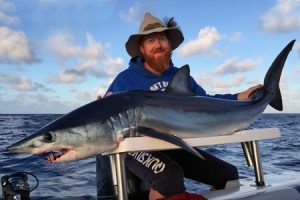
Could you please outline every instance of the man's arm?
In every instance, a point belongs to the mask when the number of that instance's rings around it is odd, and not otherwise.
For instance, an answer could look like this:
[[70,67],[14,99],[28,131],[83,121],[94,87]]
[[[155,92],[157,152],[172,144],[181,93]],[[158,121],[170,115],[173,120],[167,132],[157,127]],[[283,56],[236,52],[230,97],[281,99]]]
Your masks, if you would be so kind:
[[237,99],[238,100],[248,100],[250,95],[256,90],[263,87],[263,85],[261,84],[257,84],[259,85],[256,85],[252,87],[251,87],[247,90],[238,94]]
[[233,100],[237,100],[238,96],[238,94],[217,94],[213,95],[207,94],[205,90],[199,85],[196,82],[193,78],[193,77],[190,76],[190,84],[191,90],[197,94],[199,96],[204,96],[216,98],[225,99]]
[[249,99],[249,95],[251,95],[251,93],[260,88],[264,86],[261,84],[256,85],[252,87],[251,87],[245,91],[241,92],[242,93],[232,94],[219,94],[211,95],[207,94],[205,90],[200,86],[197,84],[195,80],[191,77],[190,84],[191,88],[197,95],[201,96],[205,96],[217,98],[233,100],[247,100]]

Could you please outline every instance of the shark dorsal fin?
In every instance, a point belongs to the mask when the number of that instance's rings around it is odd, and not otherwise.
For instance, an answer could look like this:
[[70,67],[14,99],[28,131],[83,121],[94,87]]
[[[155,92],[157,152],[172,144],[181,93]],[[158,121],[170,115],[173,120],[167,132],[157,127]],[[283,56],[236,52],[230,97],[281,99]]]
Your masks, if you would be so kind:
[[165,91],[165,92],[179,95],[183,95],[194,96],[195,94],[195,93],[191,91],[189,81],[190,83],[190,70],[189,65],[185,65],[181,67],[174,76],[168,85]]

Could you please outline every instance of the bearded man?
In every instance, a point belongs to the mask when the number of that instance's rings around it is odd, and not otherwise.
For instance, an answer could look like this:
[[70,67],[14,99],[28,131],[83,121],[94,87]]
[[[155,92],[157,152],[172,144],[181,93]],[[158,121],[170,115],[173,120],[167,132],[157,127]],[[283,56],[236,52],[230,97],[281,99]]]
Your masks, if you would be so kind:
[[[125,165],[129,170],[143,181],[150,185],[149,200],[160,199],[204,199],[199,196],[189,194],[185,192],[184,177],[211,185],[216,189],[223,189],[228,181],[238,180],[238,172],[235,166],[217,158],[203,151],[198,150],[207,160],[202,160],[183,150],[170,150],[172,151],[154,152],[138,152],[126,154]],[[126,43],[126,49],[131,58],[128,68],[118,74],[106,92],[106,96],[115,93],[132,90],[142,90],[163,91],[179,69],[173,65],[171,58],[172,52],[183,42],[184,38],[182,32],[172,17],[167,21],[163,22],[149,13],[146,13],[140,27],[139,33],[131,35]],[[208,95],[203,88],[199,86],[190,75],[190,89],[199,96],[207,96],[219,98],[235,100],[246,99],[255,90],[262,85],[258,85],[253,87],[244,92],[235,94],[226,94]],[[164,168],[155,171],[150,165],[144,165],[138,160],[142,156],[153,159],[154,158],[163,163]]]

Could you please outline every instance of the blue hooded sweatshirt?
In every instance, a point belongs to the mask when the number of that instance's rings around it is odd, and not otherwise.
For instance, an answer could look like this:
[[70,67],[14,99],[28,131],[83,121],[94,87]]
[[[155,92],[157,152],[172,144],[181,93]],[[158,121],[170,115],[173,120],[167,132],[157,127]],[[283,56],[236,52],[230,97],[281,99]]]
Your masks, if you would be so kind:
[[[169,69],[164,72],[160,75],[157,75],[145,69],[143,64],[144,60],[143,58],[138,56],[131,59],[129,63],[129,67],[125,70],[119,73],[112,83],[108,89],[106,93],[110,92],[115,93],[126,91],[134,90],[159,91],[164,91],[168,84],[176,73],[179,68],[175,67],[171,61]],[[207,94],[203,88],[197,84],[195,80],[190,76],[190,89],[199,96],[206,96],[220,98],[224,99],[237,100],[237,94],[221,94],[211,95]]]

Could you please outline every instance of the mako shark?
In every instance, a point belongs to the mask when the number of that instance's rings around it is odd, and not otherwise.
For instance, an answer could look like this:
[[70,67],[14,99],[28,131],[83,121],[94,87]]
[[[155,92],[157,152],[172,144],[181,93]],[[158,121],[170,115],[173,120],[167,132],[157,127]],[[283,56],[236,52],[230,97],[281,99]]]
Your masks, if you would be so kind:
[[175,144],[204,159],[197,151],[182,140],[183,138],[205,137],[231,134],[237,131],[247,128],[265,109],[268,104],[275,109],[281,111],[282,109],[282,101],[279,86],[279,82],[282,70],[289,53],[294,45],[295,40],[293,40],[281,51],[272,64],[266,74],[263,87],[252,94],[250,99],[241,101],[227,100],[203,96],[197,96],[189,89],[189,67],[186,65],[180,68],[164,92],[142,91],[128,91],[114,94],[83,106],[61,117],[38,130],[30,136],[6,148],[10,152],[39,154],[54,151],[57,153],[50,153],[47,160],[52,163],[64,162],[82,159],[113,150],[125,137],[136,137],[142,135],[158,138]]

